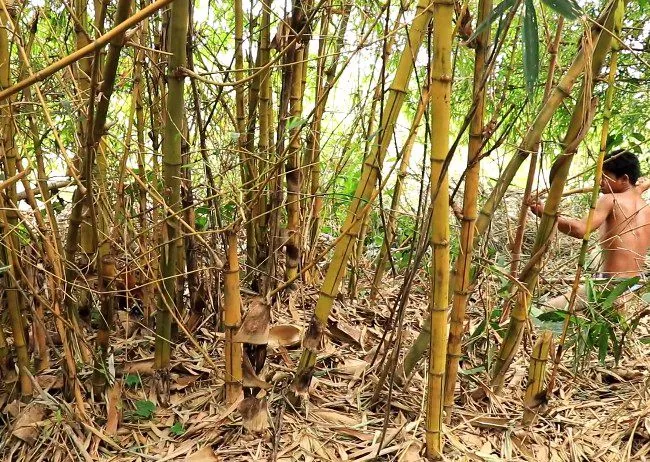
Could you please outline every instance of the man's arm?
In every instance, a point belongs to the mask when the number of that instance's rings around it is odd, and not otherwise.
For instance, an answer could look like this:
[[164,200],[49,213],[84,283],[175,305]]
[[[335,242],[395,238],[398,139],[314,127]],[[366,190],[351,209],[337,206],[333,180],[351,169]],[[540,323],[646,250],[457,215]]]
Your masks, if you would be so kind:
[[[558,216],[558,229],[565,234],[579,239],[583,238],[587,231],[587,216],[581,220],[563,216]],[[598,229],[604,222],[613,209],[614,199],[612,194],[607,194],[600,197],[596,205],[591,226],[591,231]],[[540,217],[543,215],[544,203],[537,202],[530,205],[532,213]]]

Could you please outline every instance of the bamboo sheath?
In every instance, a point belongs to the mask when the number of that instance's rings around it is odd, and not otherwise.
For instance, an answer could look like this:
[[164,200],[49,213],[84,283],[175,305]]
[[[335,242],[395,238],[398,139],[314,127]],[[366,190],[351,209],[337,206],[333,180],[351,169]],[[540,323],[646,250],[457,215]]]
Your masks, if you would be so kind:
[[431,15],[431,0],[420,0],[417,7],[415,17],[409,32],[406,46],[400,58],[394,80],[389,90],[389,94],[379,134],[371,152],[363,165],[360,179],[345,222],[342,229],[347,230],[334,249],[334,255],[321,288],[313,318],[303,340],[303,351],[293,385],[295,391],[303,392],[308,389],[316,359],[320,339],[340,284],[345,273],[345,269],[355,242],[358,236],[364,215],[363,211],[376,189],[377,178],[386,152],[393,135],[395,124],[404,100],[408,83],[415,65],[415,59],[424,37]]

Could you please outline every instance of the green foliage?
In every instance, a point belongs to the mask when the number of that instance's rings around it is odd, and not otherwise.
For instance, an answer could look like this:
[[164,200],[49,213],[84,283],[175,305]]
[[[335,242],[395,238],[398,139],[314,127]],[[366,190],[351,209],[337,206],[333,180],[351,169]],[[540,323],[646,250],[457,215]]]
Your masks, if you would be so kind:
[[474,32],[470,37],[468,41],[472,41],[476,39],[480,33],[481,33],[495,21],[503,16],[507,12],[515,5],[515,0],[505,0],[499,4],[495,7],[493,9],[489,16],[477,26]]
[[[623,351],[625,335],[634,330],[638,324],[638,320],[626,320],[617,309],[615,301],[632,287],[639,283],[639,276],[618,281],[615,285],[610,284],[600,287],[598,283],[588,278],[585,284],[587,306],[585,310],[586,317],[574,315],[569,319],[574,333],[566,347],[574,347],[574,367],[577,372],[587,364],[592,354],[596,354],[600,363],[604,364],[608,354],[612,354],[616,363],[620,360]],[[569,314],[566,310],[558,310],[541,314],[537,318],[545,327],[560,335],[564,321]]]
[[138,420],[147,420],[151,419],[154,415],[156,410],[156,405],[152,402],[148,400],[139,400],[135,402],[135,406],[134,417]]
[[173,435],[178,436],[182,436],[186,431],[181,422],[176,422],[170,427],[170,431]]
[[526,86],[529,93],[533,93],[538,79],[539,71],[539,41],[537,17],[532,0],[525,0],[525,11],[522,29],[523,49],[524,59],[523,68]]
[[207,228],[209,220],[210,210],[207,206],[200,206],[195,208],[195,227],[197,231],[205,231]]
[[136,374],[127,374],[124,379],[124,383],[127,387],[132,388],[136,388],[142,384],[140,376]]
[[542,0],[546,5],[564,17],[568,19],[576,19],[580,16],[582,12],[578,4],[573,0]]

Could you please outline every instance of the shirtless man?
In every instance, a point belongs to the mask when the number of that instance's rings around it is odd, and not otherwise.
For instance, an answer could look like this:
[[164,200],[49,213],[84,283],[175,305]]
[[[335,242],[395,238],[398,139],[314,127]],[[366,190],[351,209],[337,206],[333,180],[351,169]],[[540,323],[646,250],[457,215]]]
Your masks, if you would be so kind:
[[[641,174],[639,160],[632,152],[621,150],[610,153],[605,158],[603,169],[603,176],[600,186],[602,194],[597,203],[592,222],[592,230],[599,230],[602,253],[602,265],[595,277],[604,281],[630,278],[636,276],[644,277],[645,258],[650,248],[650,206],[642,197],[642,193],[650,187],[650,181],[637,182]],[[581,220],[560,216],[558,220],[558,230],[581,240],[587,231],[586,217]],[[555,309],[562,309],[566,307],[570,292],[547,301],[546,304]],[[578,310],[586,308],[585,286],[581,286],[577,294],[575,308]],[[542,216],[544,205],[538,201],[530,205],[531,211],[538,216]]]

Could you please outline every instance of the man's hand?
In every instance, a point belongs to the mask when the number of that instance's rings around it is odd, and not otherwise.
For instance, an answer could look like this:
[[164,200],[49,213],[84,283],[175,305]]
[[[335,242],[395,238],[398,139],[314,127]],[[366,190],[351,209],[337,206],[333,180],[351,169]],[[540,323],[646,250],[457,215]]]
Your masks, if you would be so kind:
[[530,208],[532,213],[539,217],[542,217],[544,209],[544,203],[539,200],[540,199],[534,198],[530,198],[528,202],[528,204]]

